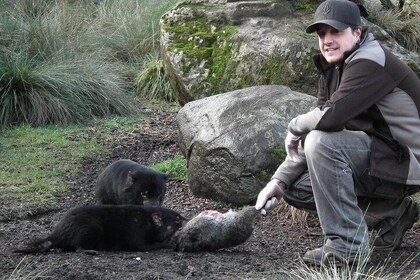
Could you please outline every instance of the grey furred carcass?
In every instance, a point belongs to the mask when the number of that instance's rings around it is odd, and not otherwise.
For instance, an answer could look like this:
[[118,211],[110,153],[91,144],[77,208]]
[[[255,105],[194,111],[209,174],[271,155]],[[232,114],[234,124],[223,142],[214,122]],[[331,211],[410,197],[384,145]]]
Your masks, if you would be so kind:
[[260,216],[260,212],[256,210],[254,206],[247,206],[238,211],[234,211],[230,210],[223,214],[217,211],[211,210],[207,210],[202,212],[193,218],[174,235],[175,250],[188,252],[199,251],[213,251],[224,248],[234,247],[245,242],[252,234],[256,220]]

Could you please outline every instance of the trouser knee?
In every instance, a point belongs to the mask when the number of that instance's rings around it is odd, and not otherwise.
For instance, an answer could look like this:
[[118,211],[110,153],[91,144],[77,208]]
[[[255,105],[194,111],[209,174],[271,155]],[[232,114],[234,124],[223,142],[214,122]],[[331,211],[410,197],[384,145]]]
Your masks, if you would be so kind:
[[332,147],[334,147],[334,139],[333,141],[334,134],[322,131],[316,130],[314,130],[307,134],[305,138],[304,145],[304,150],[307,158],[311,158],[315,159],[319,156],[325,154]]

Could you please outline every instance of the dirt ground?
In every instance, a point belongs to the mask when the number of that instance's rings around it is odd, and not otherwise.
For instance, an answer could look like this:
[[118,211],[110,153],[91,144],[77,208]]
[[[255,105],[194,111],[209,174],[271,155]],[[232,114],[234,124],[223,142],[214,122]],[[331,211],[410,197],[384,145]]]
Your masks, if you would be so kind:
[[[38,279],[48,277],[52,279],[214,279],[289,279],[290,272],[302,265],[300,257],[308,250],[322,245],[323,240],[316,217],[310,216],[305,224],[298,224],[274,211],[257,222],[252,236],[244,243],[236,247],[212,252],[184,253],[166,249],[148,252],[101,252],[95,256],[84,253],[53,251],[43,254],[24,255],[11,253],[11,248],[19,246],[33,238],[47,235],[66,211],[75,206],[93,204],[93,191],[97,175],[106,166],[119,158],[129,158],[145,165],[149,165],[163,161],[180,153],[177,143],[177,130],[174,113],[164,111],[145,109],[153,120],[151,124],[139,126],[137,131],[129,133],[115,130],[118,140],[103,142],[113,149],[110,154],[85,163],[84,173],[79,178],[66,178],[72,190],[69,196],[61,197],[58,208],[48,211],[33,212],[17,208],[4,199],[0,199],[2,209],[0,213],[0,279]],[[420,245],[420,228],[408,230],[401,248],[389,254],[374,252],[367,269],[375,269],[384,265],[388,272],[401,272],[403,276],[420,269],[419,249]],[[196,197],[191,193],[186,182],[180,181],[170,181],[164,205],[190,218],[203,210],[210,209],[224,212],[233,207],[227,204]]]

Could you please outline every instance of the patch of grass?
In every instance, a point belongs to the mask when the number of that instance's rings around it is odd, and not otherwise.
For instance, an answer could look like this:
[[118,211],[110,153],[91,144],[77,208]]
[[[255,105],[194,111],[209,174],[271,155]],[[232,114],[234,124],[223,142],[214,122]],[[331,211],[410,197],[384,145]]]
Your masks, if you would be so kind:
[[170,175],[171,179],[182,180],[186,181],[187,179],[187,167],[186,160],[182,155],[178,155],[171,159],[151,166],[152,169],[165,173],[167,173]]
[[53,63],[36,61],[21,54],[14,53],[9,55],[4,53],[0,58],[0,86],[2,90],[2,97],[0,101],[0,125],[5,126],[25,123],[37,126],[52,124],[82,123],[94,116],[104,117],[114,114],[124,115],[134,113],[135,109],[128,94],[124,90],[124,81],[118,75],[118,70],[110,64],[104,64],[89,56],[73,59],[63,58]]
[[175,95],[167,78],[164,69],[163,61],[162,61],[157,53],[153,53],[148,55],[143,64],[143,68],[135,80],[135,85],[137,88],[137,92],[142,96],[150,100],[153,99],[157,99],[164,100],[170,102],[175,102]]
[[162,15],[173,7],[180,0],[167,0],[163,1],[147,0],[108,0],[104,1],[99,1],[99,3],[94,11],[94,15],[95,19],[89,29],[90,40],[95,47],[100,49],[104,48],[109,52],[109,56],[115,59],[128,63],[138,60],[159,49],[159,40],[160,32],[159,21]]
[[111,131],[119,130],[126,133],[135,133],[139,131],[139,126],[147,122],[147,118],[142,115],[127,117],[115,117],[107,119],[92,120],[88,126],[71,126],[67,127],[49,126],[42,128],[35,128],[25,125],[1,131],[0,138],[0,186],[0,195],[8,198],[29,208],[48,208],[56,205],[56,196],[69,193],[69,187],[64,179],[76,175],[81,172],[85,160],[107,152],[98,140],[112,140],[109,135]]
[[179,1],[175,0],[162,1],[140,0],[74,1],[61,1],[17,0],[0,2],[0,126],[7,127],[12,125],[27,124],[38,126],[49,124],[59,124],[82,123],[94,117],[122,116],[136,113],[136,108],[132,106],[135,95],[130,86],[134,84],[134,75],[129,73],[146,59],[148,54],[156,51],[159,47],[159,18]]
[[143,124],[148,122],[150,120],[144,115],[140,114],[136,115],[124,117],[118,117],[102,118],[100,119],[98,118],[91,122],[91,125],[97,127],[96,130],[101,130],[96,132],[102,135],[101,137],[106,137],[109,132],[120,130],[119,131],[127,133],[136,133],[139,131],[139,127]]
[[33,280],[47,278],[45,279],[51,278],[53,277],[49,276],[50,271],[55,267],[51,266],[47,266],[46,268],[40,269],[33,269],[33,264],[34,264],[39,261],[32,260],[27,262],[26,257],[23,257],[22,259],[13,271],[8,277],[3,279],[14,280]]
[[401,45],[411,51],[416,52],[420,52],[420,5],[414,1],[406,1],[404,8],[400,10],[396,8],[387,10],[376,3],[369,1],[367,4],[369,15],[368,19],[381,27],[387,32]]
[[420,254],[417,254],[406,260],[397,272],[389,272],[389,268],[394,265],[387,259],[378,265],[373,267],[369,267],[369,260],[371,256],[371,253],[361,253],[356,258],[359,262],[356,264],[345,264],[341,267],[337,267],[336,265],[323,266],[318,268],[310,267],[303,263],[301,259],[295,264],[296,268],[288,271],[282,271],[282,275],[286,275],[288,279],[296,279],[317,280],[321,279],[326,280],[357,280],[361,279],[368,280],[395,280],[399,279],[412,280],[417,279],[419,272],[415,271],[410,274],[403,277],[403,270]]
[[57,127],[39,128],[32,128],[28,126],[21,126],[16,128],[3,131],[0,137],[0,156],[2,159],[0,162],[0,178],[1,186],[0,193],[15,200],[27,205],[37,207],[48,204],[55,205],[55,195],[69,192],[68,186],[64,181],[64,177],[68,175],[73,175],[81,170],[83,159],[87,154],[100,153],[101,150],[98,144],[92,141],[74,141],[71,136],[78,132],[78,128],[70,128],[62,129]]

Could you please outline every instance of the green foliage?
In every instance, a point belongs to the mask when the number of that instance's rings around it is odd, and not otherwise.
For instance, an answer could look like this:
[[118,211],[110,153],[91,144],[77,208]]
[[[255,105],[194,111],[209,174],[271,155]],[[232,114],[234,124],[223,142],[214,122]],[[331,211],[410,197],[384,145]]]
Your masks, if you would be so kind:
[[283,161],[286,158],[287,154],[285,150],[284,149],[284,148],[279,147],[276,147],[272,148],[272,153],[277,157],[282,159]]
[[[92,118],[114,115],[129,115],[136,111],[133,105],[134,92],[130,93],[130,85],[134,84],[134,75],[127,74],[150,53],[159,47],[159,17],[178,1],[174,0],[158,2],[149,0],[56,1],[34,0],[17,0],[0,2],[0,126],[7,126],[25,123],[35,126],[50,124],[59,124],[80,123]],[[165,85],[159,82],[158,86]]]
[[186,180],[187,180],[187,174],[186,159],[181,155],[177,155],[172,159],[153,165],[151,168],[164,173],[168,173],[170,175],[171,179]]
[[137,60],[159,49],[159,20],[162,15],[173,7],[180,0],[167,0],[163,1],[149,0],[103,0],[98,3],[97,7],[94,11],[95,19],[92,24],[89,32],[92,43],[98,48],[106,48],[110,56],[118,59],[127,63]]
[[297,3],[295,5],[295,9],[298,11],[311,12],[311,13],[315,11],[314,4],[310,2],[305,1],[301,2],[302,1],[297,1]]
[[420,52],[420,5],[414,1],[407,1],[404,5],[403,9],[394,8],[386,9],[374,1],[370,1],[366,3],[368,9],[369,15],[368,19],[381,27],[387,32],[401,45],[409,50],[416,52]]
[[260,171],[257,175],[258,179],[262,181],[268,181],[271,177],[271,175],[267,172],[263,170],[264,171]]
[[135,83],[137,90],[140,95],[145,97],[150,100],[153,99],[158,99],[173,102],[175,101],[175,96],[173,91],[165,74],[163,62],[156,53],[147,56],[144,62],[143,69],[137,76]]
[[177,52],[183,52],[192,62],[185,65],[184,73],[190,71],[192,66],[202,65],[202,75],[207,77],[206,82],[201,84],[196,91],[203,90],[207,92],[214,92],[214,89],[220,89],[222,85],[228,82],[231,77],[226,77],[225,74],[232,55],[232,49],[234,46],[232,38],[236,31],[235,26],[213,24],[203,20],[196,19],[192,21],[187,22],[183,25],[165,25],[163,28],[172,34],[175,42],[180,42],[174,44],[170,47],[170,51]]
[[0,85],[2,96],[0,100],[0,125],[4,126],[25,123],[37,126],[53,123],[58,124],[68,124],[74,122],[83,122],[95,115],[101,117],[113,114],[124,115],[135,111],[129,96],[123,91],[124,81],[118,75],[115,68],[110,64],[104,64],[89,56],[80,60],[76,60],[63,58],[52,63],[48,61],[40,62],[19,53],[7,55],[3,53],[0,57]]

